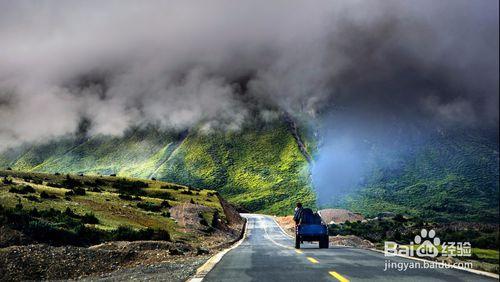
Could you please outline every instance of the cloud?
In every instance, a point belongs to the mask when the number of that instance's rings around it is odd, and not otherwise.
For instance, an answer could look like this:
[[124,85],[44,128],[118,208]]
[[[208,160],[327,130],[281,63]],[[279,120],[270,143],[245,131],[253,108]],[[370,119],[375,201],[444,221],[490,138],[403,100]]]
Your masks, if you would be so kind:
[[248,116],[248,100],[261,105],[272,104],[293,113],[305,112],[314,116],[340,108],[348,109],[353,114],[364,112],[413,121],[423,119],[473,125],[498,123],[498,3],[494,1],[420,1],[416,3],[401,1],[256,1],[196,2],[182,1],[84,1],[1,1],[0,6],[0,140],[2,147],[41,140],[75,132],[83,118],[90,121],[89,134],[120,134],[129,126],[153,123],[166,127],[183,128],[202,123],[207,131],[221,128],[237,130]]

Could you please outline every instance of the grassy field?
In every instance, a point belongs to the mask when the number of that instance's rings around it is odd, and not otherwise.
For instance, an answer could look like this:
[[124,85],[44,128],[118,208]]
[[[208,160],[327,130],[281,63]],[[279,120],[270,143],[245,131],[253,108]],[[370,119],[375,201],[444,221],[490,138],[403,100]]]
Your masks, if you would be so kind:
[[[19,204],[26,210],[36,209],[41,210],[55,209],[62,212],[68,208],[78,215],[93,214],[100,222],[91,226],[101,230],[114,230],[121,226],[125,226],[137,229],[148,228],[166,230],[174,239],[189,235],[177,232],[178,227],[175,221],[169,216],[169,208],[184,203],[195,203],[212,208],[210,217],[217,212],[224,220],[224,212],[215,191],[207,190],[200,190],[167,182],[118,177],[64,175],[11,171],[0,171],[0,205],[6,208],[12,208]],[[26,193],[22,192],[23,187],[33,187],[31,191]]]

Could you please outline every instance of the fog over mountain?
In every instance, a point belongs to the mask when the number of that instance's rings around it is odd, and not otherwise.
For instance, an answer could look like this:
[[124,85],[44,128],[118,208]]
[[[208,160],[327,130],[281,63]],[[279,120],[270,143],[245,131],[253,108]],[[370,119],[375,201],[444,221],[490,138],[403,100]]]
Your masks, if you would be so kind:
[[343,109],[353,114],[359,111],[377,117],[402,119],[411,121],[422,119],[445,124],[495,125],[498,121],[498,3],[494,1],[470,2],[472,1],[407,1],[213,1],[209,2],[153,1],[144,2],[130,1],[0,1],[0,139],[2,148],[24,142],[38,141],[74,132],[83,119],[90,121],[90,134],[120,134],[129,126],[153,123],[166,127],[184,128],[203,122],[210,128],[237,130],[249,114],[242,95],[251,96],[253,103],[274,104],[294,114],[301,112],[314,116],[328,112],[332,109]]

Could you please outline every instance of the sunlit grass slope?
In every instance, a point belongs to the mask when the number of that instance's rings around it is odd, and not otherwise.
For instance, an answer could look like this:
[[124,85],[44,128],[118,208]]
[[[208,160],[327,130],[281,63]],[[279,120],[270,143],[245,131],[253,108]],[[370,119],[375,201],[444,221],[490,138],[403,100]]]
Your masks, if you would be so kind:
[[[172,236],[182,236],[178,233],[176,224],[169,214],[170,208],[183,203],[195,203],[211,208],[213,213],[217,213],[221,219],[225,219],[224,212],[215,191],[209,190],[199,190],[180,185],[160,181],[142,180],[131,178],[100,176],[59,175],[39,173],[12,171],[0,171],[0,205],[6,208],[12,208],[19,204],[26,210],[37,209],[41,211],[53,209],[63,212],[68,208],[77,215],[94,214],[99,222],[93,227],[105,230],[112,230],[121,226],[125,226],[137,229],[149,228],[167,230]],[[24,187],[30,187],[34,189],[27,192],[16,192]],[[78,194],[77,189],[85,190]]]
[[307,161],[301,153],[287,125],[279,120],[271,122],[258,121],[247,125],[240,131],[229,131],[221,130],[208,132],[195,128],[189,132],[177,133],[165,132],[156,128],[128,130],[123,136],[95,136],[88,138],[63,138],[43,144],[6,152],[0,155],[0,166],[12,168],[16,170],[56,173],[77,173],[126,176],[147,179],[153,178],[197,187],[217,190],[230,201],[251,211],[281,214],[291,213],[296,201],[301,201],[310,206],[314,206],[315,196],[310,183]]
[[297,147],[295,140],[284,125],[276,124],[272,126],[248,129],[243,131],[207,134],[197,133],[190,134],[172,155],[170,160],[158,170],[156,176],[160,179],[181,183],[188,183],[194,186],[215,188],[231,201],[253,211],[282,214],[290,213],[296,201],[301,201],[310,206],[314,206],[315,197],[310,184],[307,162]]

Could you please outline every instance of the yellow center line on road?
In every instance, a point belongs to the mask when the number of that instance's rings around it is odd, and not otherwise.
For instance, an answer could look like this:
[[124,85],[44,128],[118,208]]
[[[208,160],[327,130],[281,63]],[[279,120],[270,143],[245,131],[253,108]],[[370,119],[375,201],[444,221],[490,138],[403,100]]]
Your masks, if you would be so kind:
[[319,263],[319,261],[311,257],[307,257],[307,258],[311,263],[315,263],[315,264]]
[[349,280],[338,273],[334,271],[330,271],[329,274],[337,279],[338,281],[343,282],[349,282]]
[[303,254],[303,252],[299,250],[295,250],[295,252],[299,254]]

